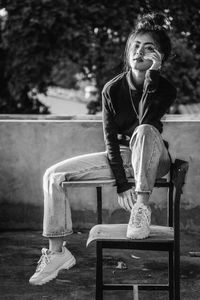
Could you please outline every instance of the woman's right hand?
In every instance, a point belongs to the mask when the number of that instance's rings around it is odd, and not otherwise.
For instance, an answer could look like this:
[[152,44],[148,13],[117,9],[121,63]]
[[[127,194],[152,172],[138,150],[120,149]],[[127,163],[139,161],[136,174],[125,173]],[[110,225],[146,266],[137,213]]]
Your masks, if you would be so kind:
[[133,189],[133,188],[130,189],[124,192],[118,194],[118,202],[120,206],[124,209],[128,211],[132,211],[131,210],[136,201],[136,195]]

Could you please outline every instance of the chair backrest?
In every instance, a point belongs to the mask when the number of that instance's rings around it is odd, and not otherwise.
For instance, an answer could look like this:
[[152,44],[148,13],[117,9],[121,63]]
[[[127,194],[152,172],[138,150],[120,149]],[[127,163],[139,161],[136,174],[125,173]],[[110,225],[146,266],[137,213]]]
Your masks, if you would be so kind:
[[187,173],[189,166],[188,162],[178,159],[176,159],[174,163],[171,164],[170,173],[168,184],[169,184],[168,201],[168,226],[172,227],[176,227],[179,226],[180,214],[180,200],[182,192],[183,192],[182,189],[185,182],[186,173]]

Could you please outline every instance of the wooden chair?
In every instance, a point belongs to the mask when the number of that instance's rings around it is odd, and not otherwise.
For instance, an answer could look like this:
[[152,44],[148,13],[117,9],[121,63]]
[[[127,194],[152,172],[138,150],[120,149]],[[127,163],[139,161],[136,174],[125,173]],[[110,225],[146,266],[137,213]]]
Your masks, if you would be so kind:
[[[64,182],[63,187],[67,186],[76,187],[95,187],[97,192],[97,223],[100,225],[95,225],[90,231],[87,243],[88,246],[91,242],[96,241],[96,300],[103,300],[103,290],[133,290],[133,300],[138,300],[138,292],[141,290],[163,290],[168,291],[170,300],[180,300],[180,216],[179,212],[180,206],[180,199],[188,167],[188,163],[184,161],[176,159],[174,163],[171,166],[169,180],[162,178],[156,180],[155,185],[156,188],[168,187],[168,192],[167,219],[168,221],[166,226],[151,226],[151,233],[149,238],[142,240],[131,240],[126,238],[126,234],[127,224],[102,224],[102,187],[109,185],[115,185],[115,180],[97,180]],[[103,281],[103,248],[116,249],[128,249],[164,251],[168,251],[168,284],[105,284]],[[134,183],[133,179],[129,180]]]

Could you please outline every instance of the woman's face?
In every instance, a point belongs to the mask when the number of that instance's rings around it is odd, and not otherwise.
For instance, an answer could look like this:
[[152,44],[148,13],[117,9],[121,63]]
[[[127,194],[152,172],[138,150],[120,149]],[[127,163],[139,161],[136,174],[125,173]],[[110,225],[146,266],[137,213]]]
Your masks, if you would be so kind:
[[[151,36],[151,35],[147,33],[145,34],[140,34],[135,37],[130,47],[128,58],[128,62],[132,70],[145,71],[147,71],[151,66],[153,62],[149,59],[144,59],[144,56],[149,53],[154,52],[154,49],[158,50],[160,53],[160,51],[159,47]],[[161,52],[161,54],[163,58],[163,54]]]

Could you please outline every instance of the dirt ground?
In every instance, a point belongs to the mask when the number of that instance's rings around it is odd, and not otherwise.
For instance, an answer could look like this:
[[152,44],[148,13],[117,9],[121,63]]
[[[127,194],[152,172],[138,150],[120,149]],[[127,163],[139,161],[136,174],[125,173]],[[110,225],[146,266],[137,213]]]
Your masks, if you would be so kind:
[[[43,286],[31,286],[28,282],[29,278],[35,270],[42,248],[48,245],[47,240],[41,236],[41,232],[35,231],[11,231],[0,233],[0,299],[3,300],[73,300],[95,300],[95,243],[86,248],[86,242],[88,235],[88,231],[77,231],[69,237],[67,243],[68,247],[76,257],[78,264],[68,271],[61,271],[56,279]],[[160,252],[151,252],[122,250],[104,252],[104,274],[105,282],[109,283],[126,282],[135,282],[137,278],[143,282],[167,282],[167,256]],[[190,257],[189,251],[200,251],[200,235],[182,233],[181,238],[181,300],[200,300],[200,257]],[[120,291],[106,291],[104,294],[104,300],[133,299],[132,292]],[[140,292],[139,297],[140,300],[163,300],[169,298],[165,292]],[[123,269],[115,268],[121,260],[127,268]]]

